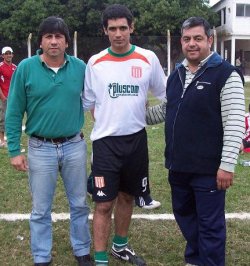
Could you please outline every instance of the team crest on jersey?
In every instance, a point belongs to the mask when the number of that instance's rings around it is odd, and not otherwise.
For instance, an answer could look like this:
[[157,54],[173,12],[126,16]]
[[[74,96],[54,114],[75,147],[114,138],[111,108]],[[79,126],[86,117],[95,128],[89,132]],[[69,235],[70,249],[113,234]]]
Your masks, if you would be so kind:
[[138,96],[139,92],[139,87],[138,85],[126,84],[121,84],[114,82],[115,83],[110,83],[108,86],[109,90],[109,94],[111,98],[118,98],[120,96]]
[[131,70],[132,77],[137,78],[141,78],[142,76],[142,68],[138,66],[133,66],[132,65]]
[[95,185],[97,188],[101,188],[105,187],[105,183],[104,178],[103,176],[96,176],[94,177]]

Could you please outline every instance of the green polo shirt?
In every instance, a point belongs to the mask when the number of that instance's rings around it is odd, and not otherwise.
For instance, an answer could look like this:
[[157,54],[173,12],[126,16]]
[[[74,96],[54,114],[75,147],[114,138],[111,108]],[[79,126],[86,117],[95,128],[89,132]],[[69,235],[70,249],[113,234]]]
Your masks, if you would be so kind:
[[56,73],[40,60],[40,56],[41,50],[38,50],[37,55],[22,61],[18,66],[12,77],[7,106],[6,115],[6,122],[5,124],[8,142],[9,155],[13,157],[20,154],[20,141],[22,130],[22,123],[25,112],[27,117],[26,122],[26,134],[30,136],[35,135],[50,138],[64,137],[71,136],[79,132],[83,125],[84,121],[83,109],[81,102],[81,95],[83,90],[84,76],[86,64],[83,61],[72,56],[65,54],[65,63]]

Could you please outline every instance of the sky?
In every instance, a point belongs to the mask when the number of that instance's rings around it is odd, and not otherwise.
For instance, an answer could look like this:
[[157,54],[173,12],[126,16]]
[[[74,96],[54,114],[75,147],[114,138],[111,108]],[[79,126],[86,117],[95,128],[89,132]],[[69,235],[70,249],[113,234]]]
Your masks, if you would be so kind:
[[210,0],[210,6],[211,6],[218,2],[220,0]]

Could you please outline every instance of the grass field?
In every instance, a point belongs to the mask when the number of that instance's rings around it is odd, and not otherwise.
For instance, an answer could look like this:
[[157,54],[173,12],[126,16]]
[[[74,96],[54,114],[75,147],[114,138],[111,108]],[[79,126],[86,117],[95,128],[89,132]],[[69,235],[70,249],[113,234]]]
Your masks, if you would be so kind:
[[[172,266],[184,265],[183,258],[184,241],[175,222],[176,221],[152,221],[141,219],[137,219],[132,221],[129,237],[133,248],[145,258],[149,266],[163,266],[167,265]],[[150,172],[152,196],[157,200],[161,201],[162,205],[160,209],[149,211],[140,209],[135,206],[134,213],[156,214],[171,213],[170,190],[167,180],[167,172],[164,166],[164,160],[163,156],[164,146],[164,124],[147,127],[150,155]],[[29,213],[31,208],[30,194],[28,188],[27,174],[15,171],[10,165],[6,149],[0,149],[0,214],[7,213]],[[30,253],[29,240],[29,225],[27,220],[23,221],[8,222],[0,220],[0,265],[25,266],[32,265],[32,258]],[[250,265],[250,220],[227,220],[227,230],[228,234],[227,245],[227,256],[226,265],[231,266],[245,266]],[[250,167],[244,167],[238,164],[236,170],[234,186],[227,191],[226,213],[232,213],[250,212]],[[59,221],[53,224],[54,239],[53,246],[53,265],[69,266],[77,265],[72,255],[71,248],[69,242],[69,220],[64,221]],[[68,207],[61,179],[59,179],[53,207],[53,212],[59,213],[64,212],[68,212]],[[89,158],[90,158],[91,146],[89,139],[89,134],[93,124],[88,114],[86,117],[86,125],[84,132],[88,145]],[[250,100],[250,84],[246,84],[246,103],[248,107]],[[27,137],[24,135],[22,139],[23,148],[27,151]],[[110,262],[111,266],[122,265],[112,258]],[[239,159],[250,159],[250,154],[243,154]],[[93,204],[89,198],[90,209],[93,210]],[[155,101],[151,99],[151,105]]]

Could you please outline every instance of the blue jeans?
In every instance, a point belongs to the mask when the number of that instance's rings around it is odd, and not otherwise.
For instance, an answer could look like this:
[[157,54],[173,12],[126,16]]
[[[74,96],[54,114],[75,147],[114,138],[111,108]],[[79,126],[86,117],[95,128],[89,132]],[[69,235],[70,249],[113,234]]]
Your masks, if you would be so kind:
[[61,144],[53,144],[49,142],[42,141],[32,137],[29,140],[28,160],[29,166],[29,181],[32,198],[32,210],[30,220],[31,242],[31,248],[33,257],[35,263],[47,262],[51,260],[52,238],[52,228],[51,211],[53,199],[57,181],[58,173],[62,176],[65,189],[70,208],[70,238],[73,251],[75,256],[82,256],[90,253],[90,246],[91,242],[88,217],[89,213],[89,208],[86,203],[87,187],[87,173],[86,175],[87,149],[85,141],[79,135]]

